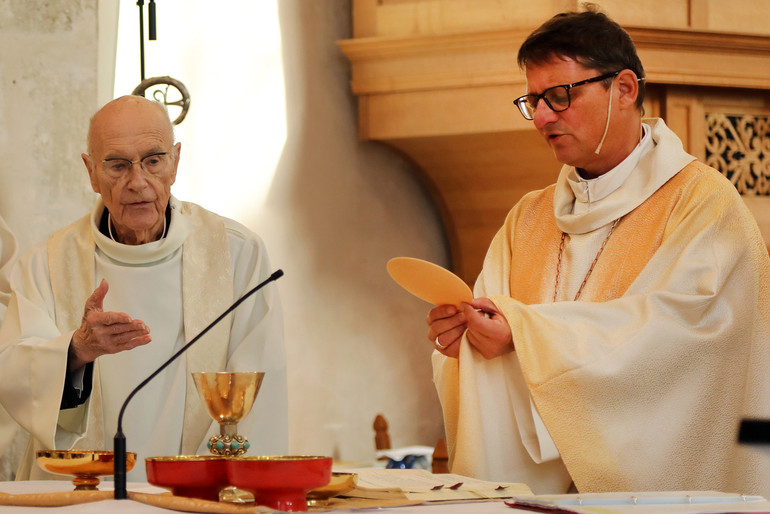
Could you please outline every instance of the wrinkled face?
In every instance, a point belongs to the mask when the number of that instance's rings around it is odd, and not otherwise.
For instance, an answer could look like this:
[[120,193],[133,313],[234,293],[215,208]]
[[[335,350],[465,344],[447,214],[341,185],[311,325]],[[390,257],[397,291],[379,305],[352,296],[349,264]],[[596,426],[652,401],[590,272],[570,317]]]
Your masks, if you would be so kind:
[[[570,107],[562,112],[554,112],[541,99],[538,105],[533,120],[536,128],[545,139],[560,162],[584,169],[590,170],[602,167],[603,162],[612,157],[607,155],[610,146],[604,142],[601,157],[594,154],[602,138],[607,120],[610,95],[616,93],[614,89],[607,90],[599,81],[575,87],[569,91]],[[528,94],[540,94],[547,89],[555,86],[579,82],[603,74],[597,70],[585,67],[574,60],[555,58],[543,64],[526,66]],[[607,136],[608,141],[612,136],[611,131]]]
[[181,144],[173,144],[173,134],[169,120],[163,109],[142,97],[122,97],[106,105],[93,119],[89,136],[89,154],[81,155],[87,167],[93,190],[101,195],[103,201],[110,214],[113,232],[117,240],[126,244],[142,244],[156,240],[162,235],[165,212],[170,196],[170,189],[175,180]]

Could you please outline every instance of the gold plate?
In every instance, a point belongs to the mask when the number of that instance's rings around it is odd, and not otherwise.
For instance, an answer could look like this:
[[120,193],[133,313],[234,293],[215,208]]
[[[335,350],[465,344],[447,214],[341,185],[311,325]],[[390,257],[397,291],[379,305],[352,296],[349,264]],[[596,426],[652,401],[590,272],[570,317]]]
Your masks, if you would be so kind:
[[[114,451],[64,450],[42,450],[37,452],[37,463],[44,470],[51,473],[62,475],[74,475],[73,482],[76,490],[96,490],[100,481],[99,476],[114,475]],[[134,467],[136,460],[136,453],[126,452],[126,471],[130,471]]]
[[309,491],[306,497],[309,506],[325,506],[328,502],[330,498],[346,493],[354,489],[357,484],[357,474],[345,472],[332,472],[330,482],[325,486]]

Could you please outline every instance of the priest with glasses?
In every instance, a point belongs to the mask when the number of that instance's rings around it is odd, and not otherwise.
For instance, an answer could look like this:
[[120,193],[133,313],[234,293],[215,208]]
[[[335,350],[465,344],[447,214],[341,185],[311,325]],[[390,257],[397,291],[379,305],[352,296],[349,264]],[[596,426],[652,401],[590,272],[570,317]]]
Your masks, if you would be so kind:
[[428,313],[428,338],[436,349],[433,355],[434,378],[443,408],[452,471],[484,479],[528,483],[535,493],[679,490],[713,490],[770,496],[770,455],[738,444],[738,426],[743,417],[770,417],[770,258],[755,221],[729,180],[684,151],[680,141],[661,119],[643,119],[644,71],[628,33],[593,5],[584,11],[558,14],[533,32],[522,44],[517,58],[526,75],[527,93],[514,101],[522,115],[532,122],[563,166],[555,184],[524,196],[513,208],[489,247],[471,304],[437,306]]

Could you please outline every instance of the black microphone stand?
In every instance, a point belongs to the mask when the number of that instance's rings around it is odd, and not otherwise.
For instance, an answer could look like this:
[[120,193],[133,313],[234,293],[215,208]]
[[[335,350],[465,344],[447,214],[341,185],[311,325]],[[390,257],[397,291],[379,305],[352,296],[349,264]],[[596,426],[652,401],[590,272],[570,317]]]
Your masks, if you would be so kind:
[[739,442],[745,444],[770,444],[770,419],[743,419],[740,424],[739,433]]
[[[137,5],[139,8],[139,22],[140,64],[140,77],[141,81],[145,81],[145,67],[144,44],[144,23],[143,14],[144,0],[137,0]],[[148,21],[149,40],[156,40],[156,7],[155,0],[149,0],[148,11],[149,16]]]
[[139,8],[139,32],[140,54],[140,76],[141,80],[145,80],[145,73],[144,50],[144,29],[143,12],[144,0],[137,0],[137,5]]
[[196,336],[175,353],[154,372],[137,386],[128,396],[121,407],[117,423],[117,431],[114,437],[114,499],[127,499],[126,480],[126,440],[122,430],[122,418],[128,403],[136,393],[204,335],[245,300],[254,293],[269,283],[283,276],[284,272],[280,269],[249,291],[240,298]]

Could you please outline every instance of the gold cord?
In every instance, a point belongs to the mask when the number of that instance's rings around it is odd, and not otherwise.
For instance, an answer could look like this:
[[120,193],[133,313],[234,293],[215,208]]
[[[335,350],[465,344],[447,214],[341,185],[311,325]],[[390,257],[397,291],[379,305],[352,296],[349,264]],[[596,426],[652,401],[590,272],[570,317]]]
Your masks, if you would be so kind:
[[[621,218],[617,218],[613,223],[607,235],[598,251],[585,276],[577,292],[573,301],[577,301],[580,297],[585,286],[596,264],[611,236],[619,222]],[[566,233],[562,232],[560,245],[557,264],[556,277],[553,298],[553,302],[556,302],[559,286],[561,262],[563,252],[565,243]]]

